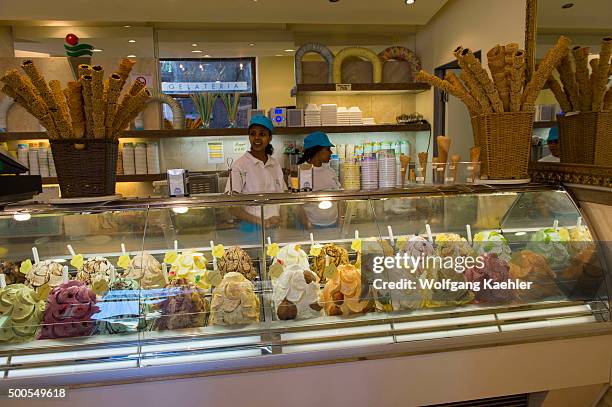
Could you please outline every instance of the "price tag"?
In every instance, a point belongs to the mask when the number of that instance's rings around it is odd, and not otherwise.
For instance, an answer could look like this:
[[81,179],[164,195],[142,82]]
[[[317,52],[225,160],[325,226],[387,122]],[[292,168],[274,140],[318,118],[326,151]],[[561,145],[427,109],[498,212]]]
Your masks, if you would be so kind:
[[424,177],[416,177],[416,181],[419,182],[424,182]]
[[338,92],[342,92],[351,91],[352,89],[352,85],[350,84],[336,84],[336,91]]

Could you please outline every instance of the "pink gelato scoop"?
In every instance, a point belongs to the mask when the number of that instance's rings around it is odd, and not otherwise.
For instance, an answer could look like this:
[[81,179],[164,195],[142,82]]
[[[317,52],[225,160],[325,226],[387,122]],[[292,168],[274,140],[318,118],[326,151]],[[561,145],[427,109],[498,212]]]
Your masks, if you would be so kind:
[[495,283],[508,281],[509,277],[509,263],[499,258],[496,253],[483,255],[484,268],[479,268],[475,266],[466,270],[465,275],[466,280],[472,282],[480,282],[480,290],[475,292],[475,298],[477,303],[507,303],[511,301],[513,297],[511,290],[505,289],[497,289],[485,288],[485,280],[490,280],[492,284]]
[[43,320],[43,325],[39,339],[49,339],[73,337],[88,336],[92,334],[95,327],[95,322],[91,317],[100,310],[96,304],[96,296],[91,289],[82,282],[73,280],[56,287],[49,294]]

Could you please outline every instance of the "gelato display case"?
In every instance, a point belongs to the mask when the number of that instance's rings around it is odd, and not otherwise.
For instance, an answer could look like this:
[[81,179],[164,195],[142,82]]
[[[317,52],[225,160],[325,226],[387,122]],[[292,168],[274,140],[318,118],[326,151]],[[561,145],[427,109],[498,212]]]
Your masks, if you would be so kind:
[[[139,199],[84,206],[8,205],[0,213],[0,256],[4,287],[0,291],[0,386],[28,383],[59,385],[111,382],[194,374],[212,374],[371,357],[391,357],[395,354],[436,351],[436,338],[459,338],[464,348],[559,335],[584,335],[610,328],[609,277],[602,246],[566,191],[543,185],[505,186],[470,185],[393,189],[365,193],[349,191],[267,195],[210,195],[180,199]],[[240,210],[259,215],[260,224],[247,224],[237,218]]]

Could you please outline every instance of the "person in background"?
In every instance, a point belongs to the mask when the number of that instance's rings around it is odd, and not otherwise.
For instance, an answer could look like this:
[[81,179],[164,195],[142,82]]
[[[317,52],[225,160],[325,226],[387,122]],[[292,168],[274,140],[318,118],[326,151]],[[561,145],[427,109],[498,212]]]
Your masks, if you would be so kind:
[[[287,189],[282,169],[278,161],[272,157],[273,149],[271,142],[274,128],[271,120],[264,116],[254,116],[250,121],[248,129],[249,134],[250,150],[233,163],[231,170],[231,185],[229,179],[225,190],[226,194],[232,189],[234,193],[246,194],[267,193],[281,193]],[[245,206],[231,208],[232,214],[240,220],[240,230],[244,232],[253,232],[259,230],[262,222],[260,206]],[[280,209],[278,205],[264,205],[264,222],[266,228],[278,226],[280,222]]]
[[[334,147],[329,138],[324,132],[316,131],[307,136],[304,141],[304,153],[297,164],[307,163],[312,165],[313,171],[313,191],[328,191],[339,190],[341,186],[335,170],[329,166],[330,159],[332,154],[331,148]],[[337,203],[329,201],[309,203],[304,204],[301,218],[304,225],[307,229],[333,227],[338,224],[338,207]]]
[[560,162],[559,153],[559,137],[558,126],[556,123],[549,131],[547,141],[547,145],[550,151],[550,154],[543,157],[538,161],[543,162]]

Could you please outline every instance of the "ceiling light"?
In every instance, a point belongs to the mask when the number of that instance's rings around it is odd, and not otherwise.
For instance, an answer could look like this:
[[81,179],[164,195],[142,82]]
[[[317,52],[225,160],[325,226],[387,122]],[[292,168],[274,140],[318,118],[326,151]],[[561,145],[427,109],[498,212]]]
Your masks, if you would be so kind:
[[189,208],[188,207],[180,206],[178,207],[173,207],[172,210],[175,213],[180,214],[184,214],[188,212],[189,210]]
[[207,54],[205,54],[204,57],[207,58],[211,57],[211,55]]
[[137,56],[135,55],[131,54],[126,56],[129,58],[134,58]]
[[253,46],[256,44],[254,43],[249,43],[249,46]]
[[199,44],[195,43],[192,43],[191,46],[193,47],[195,47]]
[[320,202],[318,206],[320,210],[321,209],[323,210],[330,209],[332,206],[332,202],[328,200],[324,200]]
[[101,52],[104,50],[96,48],[95,48],[91,51],[96,52]]
[[281,57],[284,55],[280,54],[275,54],[276,57]]
[[283,51],[288,52],[293,52],[296,50],[292,49],[286,49]]
[[410,5],[415,3],[415,0],[405,0],[405,4]]
[[562,5],[563,10],[564,9],[568,9],[574,6],[574,3],[566,3]]
[[124,25],[125,28],[130,28],[133,26],[129,25]]
[[14,220],[19,221],[27,221],[32,218],[30,213],[17,213],[13,215]]
[[190,52],[195,53],[201,53],[204,51],[200,50],[193,50]]
[[134,43],[137,41],[133,39],[131,39],[127,41],[130,43]]

